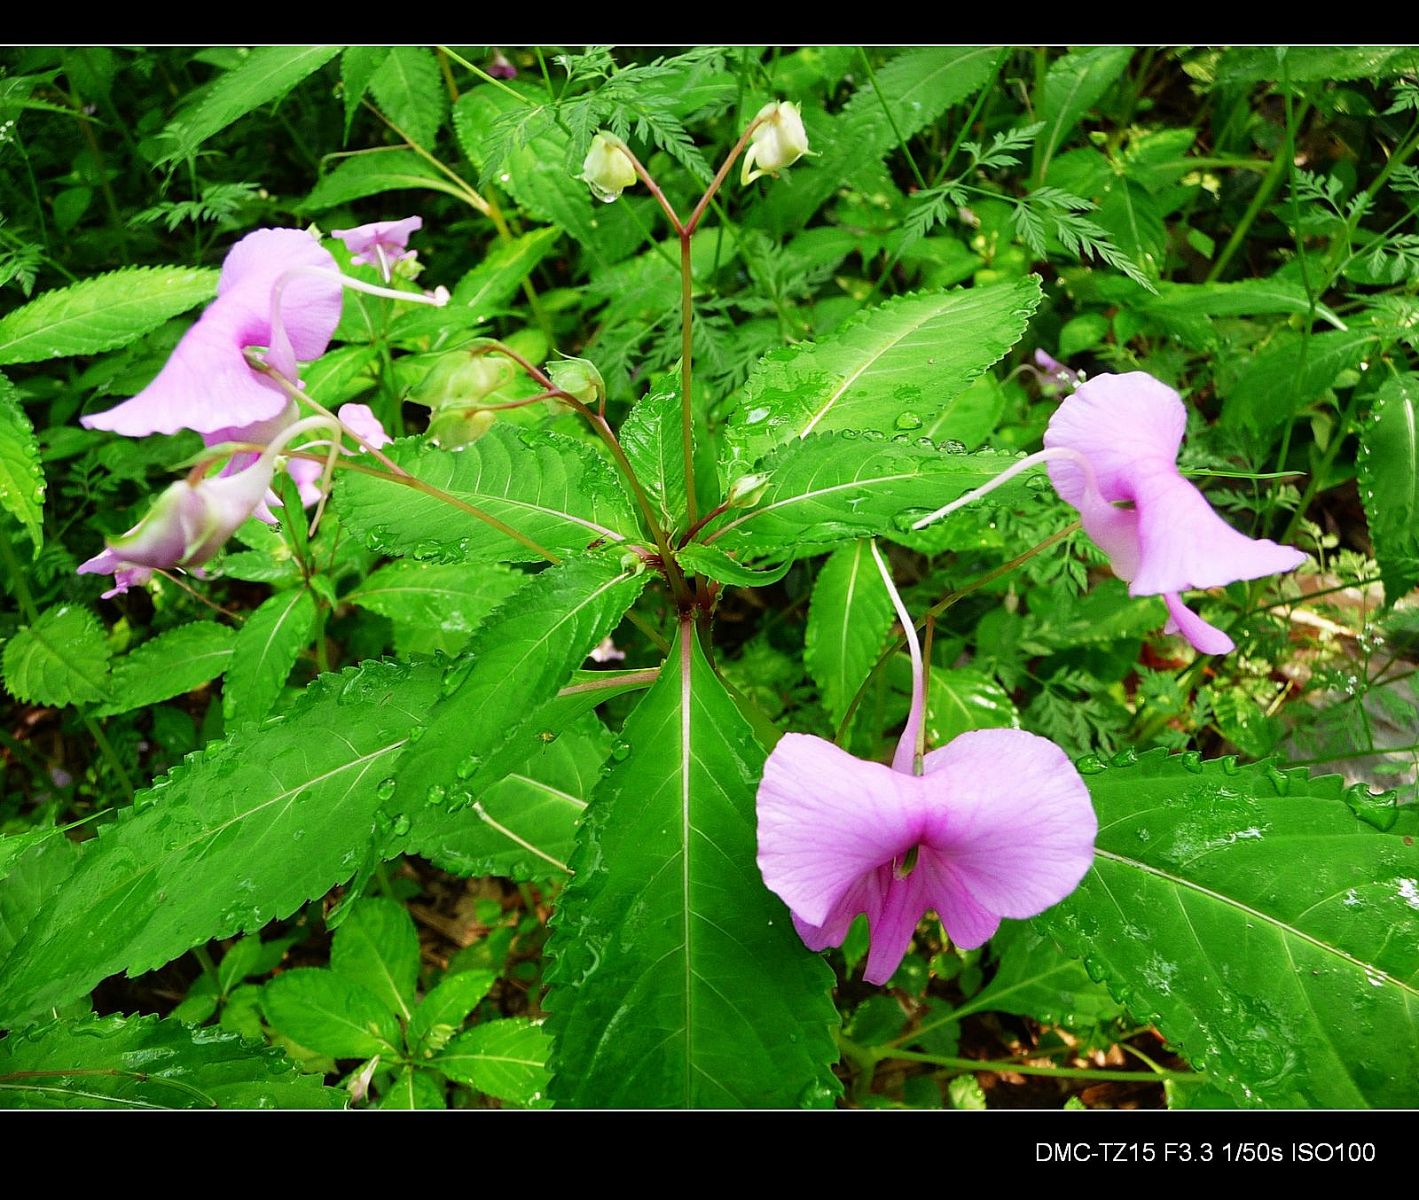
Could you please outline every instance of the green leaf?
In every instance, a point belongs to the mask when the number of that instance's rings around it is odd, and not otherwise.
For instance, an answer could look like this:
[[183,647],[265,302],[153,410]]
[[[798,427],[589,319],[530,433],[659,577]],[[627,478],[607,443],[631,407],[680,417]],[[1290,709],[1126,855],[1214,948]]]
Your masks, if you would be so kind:
[[415,1053],[428,1057],[442,1049],[458,1030],[488,993],[497,979],[496,972],[485,970],[469,970],[447,976],[424,997],[415,1010],[408,1027],[408,1043]]
[[754,464],[776,446],[815,433],[843,430],[871,430],[914,438],[943,420],[953,401],[1019,340],[1041,299],[1039,279],[1034,275],[996,286],[904,295],[860,314],[823,341],[772,351],[756,365],[726,432],[731,458],[725,469],[729,478]]
[[[81,856],[81,847],[54,829],[33,831],[41,836],[23,845],[13,845],[29,839],[30,834],[5,839],[6,852],[0,857],[0,966],[4,963],[46,904],[73,872]],[[21,1018],[37,1015],[38,1008],[20,1014]]]
[[20,629],[4,646],[3,669],[6,686],[17,699],[30,703],[59,706],[92,702],[105,696],[110,650],[98,621],[92,612],[80,606],[65,604],[46,610],[34,624]]
[[[1416,919],[1419,848],[1358,818],[1351,804],[1375,819],[1364,799],[1345,796],[1339,777],[1311,779],[1302,771],[1156,752],[1117,767],[1081,760],[1099,819],[1096,862],[1076,893],[1034,921],[1102,980],[1138,1021],[1156,1024],[1168,1041],[1246,1107],[1398,1107],[1412,1103],[1419,1070],[1419,923]],[[1384,1030],[1384,1054],[1375,1054],[1376,1030]]]
[[[1189,284],[1158,282],[1158,296],[1144,298],[1140,306],[1148,314],[1165,322],[1200,316],[1249,316],[1275,314],[1309,315],[1310,303],[1301,284],[1295,281],[1270,278],[1243,280],[1229,283]],[[1339,318],[1323,306],[1317,305],[1317,314],[1340,328]]]
[[393,1085],[382,1097],[379,1104],[379,1109],[412,1110],[442,1110],[447,1108],[442,1087],[430,1073],[414,1068],[404,1068],[400,1072]]
[[42,295],[0,319],[0,365],[33,362],[68,356],[92,354],[122,346],[153,330],[171,318],[215,297],[218,271],[206,268],[137,267],[110,272]]
[[167,156],[168,162],[192,155],[205,141],[250,112],[285,95],[288,91],[341,52],[339,46],[261,46],[252,50],[242,63],[222,76],[193,109],[185,112],[167,126],[165,134],[173,140],[173,148]]
[[[1222,413],[1222,425],[1234,427],[1242,426],[1257,434],[1272,434],[1298,414],[1302,405],[1330,387],[1342,371],[1355,367],[1376,342],[1375,333],[1362,331],[1332,331],[1308,335],[1288,332],[1279,333],[1267,347],[1243,358],[1234,384],[1226,391]],[[1309,336],[1303,357],[1302,340]]]
[[420,854],[445,870],[467,877],[490,875],[533,880],[567,874],[577,824],[611,749],[611,735],[595,716],[587,714],[568,725],[547,726],[541,719],[533,719],[539,741],[529,757],[479,796],[471,813],[464,807],[448,810],[430,805],[415,811],[406,852]]
[[37,556],[43,542],[42,511],[46,484],[33,427],[20,403],[16,390],[9,380],[0,374],[0,506],[18,520],[29,536]]
[[492,563],[424,563],[406,559],[390,563],[374,572],[343,599],[396,621],[396,641],[401,653],[440,651],[451,654],[460,651],[479,624],[516,589],[526,583],[526,574]]
[[110,1015],[55,1022],[12,1034],[0,1042],[0,1108],[274,1109],[343,1108],[344,1093],[324,1086],[320,1076],[303,1074],[281,1051],[218,1030],[189,1028],[178,1020]]
[[439,128],[447,116],[448,101],[436,59],[432,51],[425,47],[404,45],[393,47],[370,79],[369,86],[383,112],[415,142],[427,149],[432,148]]
[[347,139],[355,116],[369,87],[372,78],[390,52],[390,47],[372,45],[357,45],[348,47],[341,52],[340,68],[345,116],[345,135]]
[[838,1019],[829,997],[832,973],[800,942],[785,906],[765,889],[755,863],[755,788],[765,756],[751,729],[705,658],[692,631],[678,640],[656,684],[629,717],[622,735],[629,749],[597,791],[578,836],[573,875],[554,918],[547,1008],[555,1044],[551,1094],[561,1105],[602,1107],[815,1106],[828,1105],[839,1087],[828,1066],[837,1056],[830,1031]]
[[305,588],[294,588],[272,595],[250,614],[234,639],[223,694],[223,712],[229,722],[262,719],[270,711],[301,651],[310,641],[315,626],[316,606],[313,592]]
[[978,449],[995,430],[1006,407],[1006,394],[999,381],[989,371],[977,378],[939,410],[935,418],[921,427],[920,434],[936,441],[946,441],[963,445],[968,449]]
[[687,510],[686,474],[681,415],[679,372],[674,372],[655,381],[650,392],[634,405],[624,421],[619,434],[622,445],[634,471],[650,498],[661,526],[669,533],[677,533]]
[[989,983],[952,1014],[954,1020],[976,1012],[1004,1012],[1029,1017],[1046,1024],[1063,1025],[1072,1029],[1088,1029],[1126,1015],[1104,986],[1092,980],[1081,961],[1064,954],[1052,939],[1036,932],[1025,922],[1005,921],[990,942],[999,964]]
[[400,1027],[394,1015],[374,992],[334,971],[316,968],[298,968],[281,973],[262,988],[261,1005],[271,1026],[309,1050],[338,1059],[398,1054],[401,1042]]
[[378,352],[372,345],[339,346],[328,351],[319,359],[302,367],[302,381],[306,392],[326,407],[333,410],[373,387],[375,382],[373,367],[378,359]]
[[83,995],[104,977],[124,969],[134,975],[158,967],[197,944],[258,929],[349,878],[375,833],[379,786],[438,693],[440,673],[430,666],[373,662],[318,679],[276,725],[261,731],[251,726],[193,756],[156,783],[86,845],[80,867],[48,900],[0,971],[0,1026],[17,1017]]
[[[512,527],[557,555],[579,552],[592,543],[638,537],[636,519],[611,467],[586,445],[561,435],[497,424],[474,443],[456,452],[437,449],[417,438],[401,439],[383,449],[405,471]],[[334,502],[343,524],[377,552],[440,561],[538,561],[536,552],[472,514],[403,485],[353,472],[343,472],[335,485]]]
[[465,200],[467,195],[412,150],[399,149],[363,152],[342,160],[335,168],[322,178],[298,207],[301,212],[314,213],[366,197],[391,191],[414,190],[434,190]]
[[1035,179],[1042,179],[1051,159],[1071,131],[1126,70],[1134,49],[1126,46],[1101,46],[1069,52],[1052,63],[1047,72],[1036,118],[1045,124],[1035,142],[1034,173]]
[[1328,46],[1292,46],[1279,51],[1277,47],[1232,48],[1225,52],[1218,67],[1218,80],[1244,82],[1281,81],[1283,76],[1280,54],[1285,54],[1285,73],[1292,83],[1369,79],[1376,81],[1419,70],[1419,49],[1411,47],[1363,46],[1340,47]]
[[697,543],[692,543],[676,552],[677,561],[688,575],[701,574],[722,583],[745,587],[761,587],[768,586],[781,580],[792,566],[791,558],[772,568],[759,569],[747,567],[718,547]]
[[607,555],[570,560],[536,574],[484,624],[464,654],[444,672],[440,698],[429,714],[424,732],[401,764],[393,805],[411,815],[427,804],[465,806],[502,776],[492,776],[486,763],[567,680],[575,669],[613,628],[647,582],[645,574],[634,574]]
[[[770,481],[756,506],[746,511],[736,509],[714,524],[705,542],[746,558],[752,555],[778,558],[809,546],[880,534],[909,536],[911,522],[993,479],[1016,460],[1013,456],[991,452],[957,453],[931,445],[864,437],[847,430],[835,433],[816,434],[778,449],[762,466]],[[999,487],[985,503],[1018,499],[1026,490],[1018,479]]]
[[756,221],[779,231],[799,228],[845,183],[856,184],[881,159],[907,139],[936,122],[943,112],[979,91],[989,79],[1001,53],[1000,47],[921,47],[901,53],[876,71],[876,87],[863,86],[854,93],[837,119],[818,118],[811,108],[807,112],[810,141],[821,154],[773,183],[752,213]]
[[804,664],[820,691],[823,705],[835,724],[841,722],[851,701],[877,661],[895,617],[893,606],[871,552],[869,540],[863,539],[836,549],[823,565],[813,589],[805,632]]
[[230,628],[208,621],[196,621],[167,631],[143,644],[113,664],[108,690],[109,699],[92,713],[96,716],[108,716],[155,704],[190,692],[222,674],[231,660],[237,636]]
[[419,971],[420,959],[418,935],[407,909],[395,901],[383,897],[359,899],[336,931],[333,939],[330,963],[336,973],[361,986],[380,999],[387,1009],[408,1021]]
[[1392,605],[1419,582],[1419,376],[1408,373],[1387,380],[1376,394],[1370,420],[1362,426],[1358,462],[1360,490],[1382,578],[1386,602]]
[[549,1050],[548,1038],[541,1026],[525,1019],[514,1018],[480,1024],[460,1035],[428,1064],[450,1078],[491,1096],[525,1105],[542,1100],[548,1081],[546,1063]]
[[453,290],[450,305],[468,309],[479,318],[489,317],[501,312],[523,282],[550,251],[561,235],[556,228],[539,228],[496,245],[480,264],[465,274]]

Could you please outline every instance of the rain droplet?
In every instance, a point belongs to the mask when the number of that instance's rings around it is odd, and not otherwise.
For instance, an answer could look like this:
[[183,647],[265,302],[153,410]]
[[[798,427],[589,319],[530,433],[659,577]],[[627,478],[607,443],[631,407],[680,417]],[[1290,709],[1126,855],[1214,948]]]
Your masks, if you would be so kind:
[[898,415],[894,423],[896,428],[900,430],[913,430],[921,427],[923,423],[922,419],[917,413],[908,411]]

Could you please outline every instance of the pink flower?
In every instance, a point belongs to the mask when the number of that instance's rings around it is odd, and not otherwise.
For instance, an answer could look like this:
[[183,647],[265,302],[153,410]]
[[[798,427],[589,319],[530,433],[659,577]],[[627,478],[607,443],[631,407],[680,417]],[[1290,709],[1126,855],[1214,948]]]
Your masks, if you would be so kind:
[[243,352],[250,346],[266,347],[271,364],[294,383],[297,360],[310,361],[323,354],[338,323],[342,301],[340,274],[332,256],[310,235],[297,229],[262,229],[238,241],[224,260],[216,299],[187,332],[157,377],[139,394],[109,410],[80,418],[84,427],[137,436],[191,429],[203,434],[228,433],[277,418],[290,402],[277,385],[250,367]]
[[422,227],[422,218],[416,215],[402,220],[374,222],[346,230],[331,230],[332,236],[341,240],[354,257],[354,261],[378,267],[386,280],[390,278],[392,264],[402,259],[415,256],[417,252],[406,249],[410,234]]
[[132,586],[146,583],[156,568],[196,567],[212,558],[240,524],[246,520],[262,500],[272,479],[274,456],[263,455],[253,467],[229,476],[172,483],[141,522],[78,568],[78,573],[113,574],[115,586],[103,594],[104,600],[125,592]]
[[921,759],[922,774],[915,774],[915,749],[924,707],[920,652],[912,626],[878,556],[878,562],[906,630],[913,661],[913,706],[891,767],[858,759],[819,737],[787,733],[769,755],[757,796],[759,864],[766,885],[787,903],[800,936],[812,951],[842,943],[856,914],[867,914],[871,937],[865,980],[881,986],[894,974],[925,911],[935,909],[954,944],[966,950],[984,944],[1005,917],[1020,919],[1036,915],[1071,894],[1092,864],[1097,823],[1088,790],[1065,754],[1049,740],[1014,729],[967,732]]
[[1080,385],[1057,409],[1043,438],[1047,450],[1065,450],[1072,455],[1052,458],[1047,469],[1059,495],[1079,511],[1084,530],[1107,555],[1116,574],[1128,583],[1131,596],[1162,594],[1171,615],[1165,632],[1180,632],[1201,653],[1220,654],[1234,649],[1232,639],[1183,606],[1179,593],[1189,589],[1214,587],[1294,569],[1306,561],[1303,551],[1264,539],[1251,539],[1231,528],[1213,510],[1200,491],[1181,475],[1175,463],[1186,424],[1186,409],[1177,393],[1145,372],[1100,375]]

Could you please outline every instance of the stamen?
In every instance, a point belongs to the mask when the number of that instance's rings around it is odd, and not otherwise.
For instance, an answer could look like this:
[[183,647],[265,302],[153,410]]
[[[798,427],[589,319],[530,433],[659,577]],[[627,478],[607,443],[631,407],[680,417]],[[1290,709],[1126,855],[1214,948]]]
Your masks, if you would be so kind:
[[920,846],[915,844],[902,859],[894,864],[894,874],[897,879],[905,880],[916,867],[919,856]]

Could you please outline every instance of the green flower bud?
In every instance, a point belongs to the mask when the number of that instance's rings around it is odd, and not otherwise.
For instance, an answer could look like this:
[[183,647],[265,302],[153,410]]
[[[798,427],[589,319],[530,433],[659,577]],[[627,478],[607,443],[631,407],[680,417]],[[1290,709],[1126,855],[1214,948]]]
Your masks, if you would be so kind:
[[585,358],[566,357],[547,365],[547,372],[554,385],[589,406],[597,404],[605,397],[605,387],[603,379],[595,365]]
[[600,131],[594,137],[583,164],[583,171],[577,178],[587,183],[594,196],[606,203],[616,200],[624,189],[634,184],[637,178],[634,166],[621,139]]

